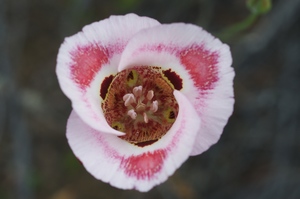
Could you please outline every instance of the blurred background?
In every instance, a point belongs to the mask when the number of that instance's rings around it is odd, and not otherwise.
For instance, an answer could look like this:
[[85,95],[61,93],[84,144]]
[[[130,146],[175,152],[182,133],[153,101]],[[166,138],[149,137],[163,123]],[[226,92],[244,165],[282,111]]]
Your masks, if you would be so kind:
[[[198,198],[209,199],[300,199],[300,24],[300,0],[274,0],[270,9],[269,1],[248,1],[248,7],[245,0],[110,0],[0,0],[0,199],[74,199],[119,198],[194,199]],[[59,87],[55,73],[56,58],[59,47],[65,37],[77,33],[85,25],[108,17],[114,14],[123,14],[133,12],[140,15],[152,17],[163,23],[182,22],[198,24],[231,46],[236,77],[234,82],[236,100],[234,113],[230,119],[219,142],[201,155],[189,158],[166,182],[145,193],[115,189],[109,185],[94,179],[74,157],[65,137],[66,122],[71,110],[71,103],[63,94]]]

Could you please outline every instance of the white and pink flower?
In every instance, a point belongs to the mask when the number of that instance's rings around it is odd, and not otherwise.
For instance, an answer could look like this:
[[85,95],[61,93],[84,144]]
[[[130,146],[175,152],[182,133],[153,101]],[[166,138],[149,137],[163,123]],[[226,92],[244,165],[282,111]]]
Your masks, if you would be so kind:
[[124,16],[112,16],[107,19],[85,26],[82,31],[66,39],[61,46],[58,54],[56,71],[61,88],[65,94],[72,102],[73,109],[67,124],[67,137],[72,150],[88,171],[96,178],[122,189],[135,189],[141,191],[147,191],[166,180],[189,156],[201,154],[219,139],[225,125],[233,110],[233,84],[234,72],[231,66],[232,60],[229,47],[199,27],[194,25],[181,23],[161,24],[155,20],[147,17],[140,17],[134,14],[129,14]]

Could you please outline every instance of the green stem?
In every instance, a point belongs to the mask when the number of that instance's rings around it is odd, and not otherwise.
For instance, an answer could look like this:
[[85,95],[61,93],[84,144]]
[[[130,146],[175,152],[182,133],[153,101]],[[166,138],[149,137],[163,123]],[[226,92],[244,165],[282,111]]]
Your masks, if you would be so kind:
[[227,28],[220,33],[219,32],[218,36],[221,40],[226,41],[230,40],[238,34],[243,31],[250,27],[250,26],[254,24],[259,15],[255,13],[250,14],[247,18],[242,21],[231,26]]

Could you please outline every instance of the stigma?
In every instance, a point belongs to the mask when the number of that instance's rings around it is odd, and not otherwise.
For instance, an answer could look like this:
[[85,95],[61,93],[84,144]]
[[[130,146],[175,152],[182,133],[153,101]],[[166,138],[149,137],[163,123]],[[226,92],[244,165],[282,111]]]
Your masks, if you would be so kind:
[[109,86],[102,104],[102,109],[106,120],[111,127],[117,130],[125,133],[125,135],[120,137],[120,138],[138,146],[144,146],[155,142],[165,135],[172,126],[176,119],[178,112],[178,104],[173,94],[174,88],[173,84],[165,77],[160,67],[136,67],[124,70],[115,75]]

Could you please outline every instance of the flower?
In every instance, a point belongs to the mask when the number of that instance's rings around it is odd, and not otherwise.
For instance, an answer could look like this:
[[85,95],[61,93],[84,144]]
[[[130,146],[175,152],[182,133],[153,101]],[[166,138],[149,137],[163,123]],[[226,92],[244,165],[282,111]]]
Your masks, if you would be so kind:
[[231,66],[232,60],[229,47],[199,27],[194,25],[181,23],[161,24],[155,20],[147,17],[141,17],[134,14],[128,14],[124,16],[112,16],[107,19],[85,26],[81,32],[65,39],[59,50],[56,71],[61,89],[72,102],[73,109],[67,124],[67,138],[70,146],[76,156],[94,177],[121,189],[135,189],[141,191],[147,191],[166,180],[190,156],[202,153],[218,140],[229,117],[232,113],[234,101],[233,94],[233,84],[234,72]]

